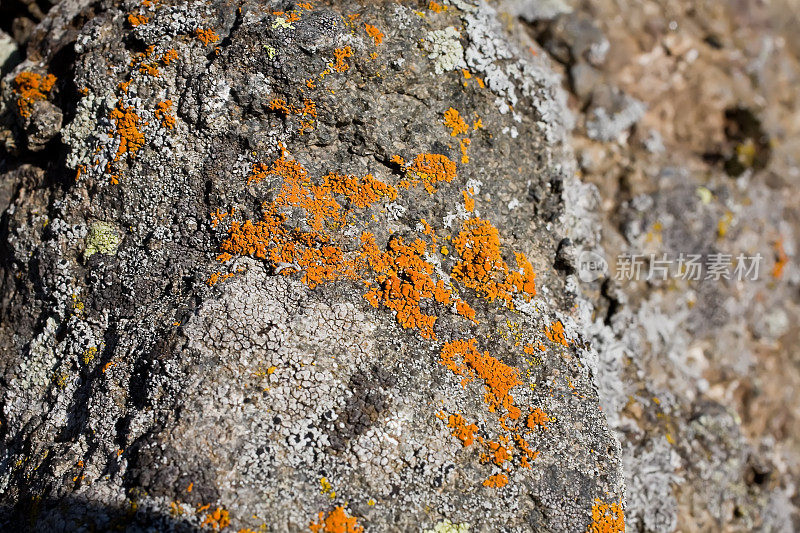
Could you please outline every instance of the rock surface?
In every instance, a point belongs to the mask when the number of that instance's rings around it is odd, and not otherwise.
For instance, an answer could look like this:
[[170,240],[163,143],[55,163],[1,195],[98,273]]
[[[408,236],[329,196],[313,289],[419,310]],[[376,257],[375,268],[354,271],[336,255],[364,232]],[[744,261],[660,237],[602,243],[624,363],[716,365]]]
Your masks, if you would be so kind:
[[377,531],[446,528],[583,531],[594,521],[620,522],[623,488],[619,446],[602,412],[587,357],[591,349],[573,319],[577,290],[552,264],[562,238],[587,239],[568,219],[582,214],[564,203],[565,189],[585,196],[566,143],[570,117],[560,79],[518,22],[508,27],[492,5],[456,2],[441,9],[393,4],[251,2],[157,3],[64,1],[53,8],[31,37],[27,59],[5,78],[3,112],[7,153],[3,306],[2,492],[9,522],[33,523],[40,529],[108,528],[303,530],[355,517],[359,527]]
[[[45,13],[46,2],[24,3],[1,29],[13,37],[0,88],[2,299],[0,331],[0,525],[34,530],[427,531],[790,531],[799,529],[797,484],[800,474],[797,330],[800,272],[794,262],[797,241],[800,119],[796,90],[800,69],[796,1],[747,6],[724,2],[503,1],[365,2],[62,0]],[[642,256],[644,272],[665,255],[761,254],[765,259],[755,280],[620,277],[619,258]]]

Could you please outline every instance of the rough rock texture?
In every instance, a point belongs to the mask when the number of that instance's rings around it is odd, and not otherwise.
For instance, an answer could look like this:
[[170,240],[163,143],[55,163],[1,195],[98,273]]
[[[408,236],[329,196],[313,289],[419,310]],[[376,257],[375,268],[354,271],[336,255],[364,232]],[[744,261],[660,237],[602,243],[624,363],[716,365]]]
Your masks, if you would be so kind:
[[[180,2],[63,0],[47,12],[48,2],[4,3],[0,60],[0,190],[2,265],[0,336],[0,525],[38,530],[421,531],[622,531],[650,531],[793,531],[799,528],[797,483],[800,471],[797,335],[800,271],[796,268],[800,131],[798,3],[660,2],[530,0],[411,2]],[[647,254],[647,259],[711,253],[763,255],[758,280],[614,279],[620,254]],[[584,252],[607,260],[609,269],[586,276]]]
[[[578,113],[572,140],[583,181],[597,185],[601,200],[596,220],[602,228],[602,246],[591,250],[608,260],[609,272],[581,288],[592,304],[584,316],[594,323],[588,328],[599,357],[597,374],[602,406],[621,443],[626,489],[626,526],[634,531],[796,531],[800,526],[798,483],[800,476],[800,405],[796,392],[800,383],[797,349],[798,295],[797,243],[800,118],[797,84],[800,77],[799,4],[792,0],[758,4],[743,2],[574,2],[570,13],[535,19],[528,16],[530,32],[557,63],[569,86],[571,107]],[[728,254],[734,262],[739,254],[763,256],[757,280],[718,279],[682,280],[675,270],[679,254]],[[628,281],[614,265],[622,254],[639,254],[645,261],[639,281]],[[646,279],[650,263],[665,256],[673,261],[670,279]]]
[[[6,523],[30,524],[45,530],[132,528],[305,530],[315,521],[325,528],[349,515],[371,531],[434,529],[585,531],[593,521],[620,522],[623,487],[619,445],[601,411],[585,335],[573,320],[577,287],[552,266],[561,238],[593,239],[578,223],[582,206],[565,203],[566,192],[585,197],[566,143],[571,120],[559,77],[520,24],[503,20],[489,3],[456,2],[439,11],[422,5],[270,2],[150,3],[65,0],[52,9],[30,38],[26,59],[4,78],[2,112],[7,159],[3,182],[2,448],[0,487]],[[277,256],[257,250],[285,231],[289,242]],[[259,242],[249,230],[272,211],[278,210]],[[423,286],[436,283],[436,298]]]

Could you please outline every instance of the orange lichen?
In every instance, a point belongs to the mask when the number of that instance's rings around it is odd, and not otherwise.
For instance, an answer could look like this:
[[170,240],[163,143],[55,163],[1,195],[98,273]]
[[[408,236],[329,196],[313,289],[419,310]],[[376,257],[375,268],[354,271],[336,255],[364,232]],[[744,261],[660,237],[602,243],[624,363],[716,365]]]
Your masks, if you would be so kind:
[[546,423],[550,421],[550,419],[546,413],[541,409],[537,407],[528,415],[526,422],[526,426],[530,429],[536,429],[537,427],[541,427],[544,429],[548,429]]
[[[520,410],[514,404],[514,400],[510,393],[511,388],[521,384],[519,369],[507,365],[492,356],[487,352],[481,352],[477,350],[477,340],[473,338],[468,340],[456,340],[446,343],[440,353],[440,362],[456,374],[464,376],[470,379],[476,376],[484,381],[485,389],[484,401],[488,404],[490,412],[500,407],[506,409],[510,417],[515,420],[519,418],[521,414]],[[455,358],[460,358],[462,362],[458,362]]]
[[332,66],[336,72],[342,72],[346,71],[350,67],[346,61],[347,58],[352,57],[353,53],[351,48],[349,45],[342,48],[336,48],[334,51],[335,62]]
[[154,113],[155,117],[161,121],[161,125],[169,129],[173,129],[175,125],[176,121],[175,117],[170,114],[173,104],[172,100],[169,99],[158,103]]
[[373,175],[368,174],[362,178],[349,175],[341,175],[333,173],[323,176],[323,186],[328,187],[335,194],[345,196],[354,207],[363,208],[383,200],[394,201],[397,197],[397,189],[392,186],[375,179]]
[[440,4],[434,1],[430,1],[428,7],[428,9],[436,13],[439,13],[447,9],[447,7]]
[[462,195],[464,200],[464,207],[467,212],[473,212],[475,207],[475,200],[470,195],[467,191],[462,191]]
[[508,476],[502,473],[498,473],[487,478],[483,483],[484,486],[492,488],[501,488],[507,485],[508,481]]
[[784,268],[788,263],[788,257],[784,249],[782,240],[775,241],[774,247],[776,255],[776,260],[772,270],[772,275],[775,279],[779,279],[782,277]]
[[[345,280],[358,281],[366,286],[364,297],[372,306],[391,310],[402,327],[416,331],[421,337],[434,339],[438,310],[446,307],[475,322],[476,311],[441,279],[435,279],[437,269],[432,256],[437,253],[448,254],[448,247],[439,245],[435,229],[424,219],[420,219],[416,237],[390,236],[385,245],[379,246],[374,235],[364,230],[356,243],[353,239],[353,225],[359,211],[399,197],[399,190],[421,185],[432,194],[436,183],[453,181],[457,165],[439,154],[421,154],[409,165],[399,155],[391,158],[403,174],[397,188],[368,174],[362,177],[331,172],[314,179],[302,164],[290,158],[282,145],[280,157],[270,164],[254,164],[247,182],[257,184],[272,177],[281,179],[278,184],[271,184],[275,197],[262,205],[263,212],[261,220],[231,221],[228,236],[221,246],[219,260],[228,261],[235,255],[246,255],[267,261],[278,275],[301,275],[301,281],[312,288],[322,283]],[[446,342],[440,352],[442,364],[462,378],[462,386],[480,379],[484,389],[483,399],[490,412],[502,411],[499,422],[502,431],[494,441],[485,442],[477,432],[477,426],[466,422],[461,415],[441,416],[454,436],[465,446],[480,443],[484,461],[510,469],[515,465],[528,468],[537,454],[526,442],[528,416],[515,403],[511,390],[521,383],[521,371],[478,349],[476,338]],[[461,233],[451,241],[459,256],[451,276],[460,286],[474,289],[480,296],[509,303],[514,295],[530,298],[535,292],[533,268],[523,254],[516,254],[518,270],[511,270],[501,256],[498,231],[490,224],[477,218],[466,222]],[[282,100],[274,103],[274,110],[294,112],[293,106]],[[218,211],[212,215],[212,224],[216,225],[229,214]],[[464,191],[465,205],[472,199],[471,192]],[[218,272],[215,282],[223,277]],[[323,527],[322,514],[318,526]]]
[[339,506],[327,514],[320,512],[318,516],[317,522],[311,522],[309,526],[310,530],[314,533],[363,533],[364,528],[357,523],[357,518],[349,516],[343,506]]
[[[345,226],[349,212],[336,198],[345,198],[351,209],[362,209],[381,201],[397,198],[397,189],[368,175],[362,178],[332,173],[325,175],[319,184],[313,183],[304,167],[288,158],[284,149],[280,157],[271,165],[255,164],[247,181],[257,184],[269,176],[282,177],[283,183],[275,199],[264,205],[264,215],[261,221],[232,222],[228,238],[221,246],[221,260],[227,260],[234,254],[248,255],[270,261],[286,274],[303,270],[302,281],[312,287],[322,282],[361,278],[360,272],[368,270],[372,276],[365,281],[370,288],[364,297],[375,307],[383,306],[394,311],[398,322],[405,328],[418,329],[424,337],[434,338],[433,327],[437,316],[421,312],[421,301],[433,299],[441,303],[450,302],[450,292],[441,281],[432,280],[433,265],[425,259],[427,244],[419,239],[407,244],[400,238],[391,239],[385,251],[379,249],[372,234],[362,233],[360,249],[356,254],[346,254],[328,230]],[[308,230],[289,228],[282,210],[296,208],[303,210]]]
[[423,299],[431,299],[436,295],[437,287],[431,276],[434,269],[433,265],[424,259],[427,246],[420,238],[409,244],[405,243],[401,237],[395,237],[389,241],[388,250],[384,252],[379,250],[375,243],[373,235],[365,232],[362,236],[362,254],[369,265],[377,274],[375,278],[378,284],[364,296],[374,307],[381,305],[395,311],[398,324],[407,329],[418,329],[423,338],[435,338],[433,327],[437,319],[436,315],[428,315],[421,310],[420,303]]
[[459,143],[460,147],[461,155],[462,153],[461,162],[463,164],[469,164],[469,157],[467,154],[468,148],[472,141],[468,138],[464,138]]
[[[402,247],[398,242],[384,259],[373,242],[353,257],[346,257],[341,246],[333,242],[332,236],[327,233],[328,229],[341,227],[346,223],[348,211],[335,198],[344,196],[353,208],[365,208],[383,199],[394,199],[397,193],[394,188],[368,175],[363,178],[333,174],[326,175],[319,184],[313,183],[305,168],[295,161],[289,160],[284,149],[280,157],[271,165],[255,164],[248,179],[249,183],[258,183],[269,176],[281,177],[284,181],[274,201],[264,204],[264,214],[261,221],[232,222],[229,236],[220,249],[227,254],[223,259],[229,258],[231,254],[241,254],[269,260],[277,266],[286,265],[285,273],[295,272],[300,268],[304,273],[302,281],[312,287],[322,282],[358,278],[357,272],[367,264],[367,254],[380,266],[386,266],[381,272],[380,282],[385,281],[393,271],[385,263],[390,258],[402,261],[401,257],[393,257]],[[293,229],[286,225],[286,217],[281,210],[298,208],[304,212],[309,230]],[[398,302],[391,302],[394,307],[399,307]]]
[[569,341],[566,339],[564,327],[561,321],[557,321],[549,326],[545,326],[545,335],[551,342],[565,346],[569,346]]
[[483,463],[493,463],[498,466],[502,466],[506,461],[510,461],[512,458],[509,448],[503,445],[503,443],[493,441],[489,441],[486,446],[490,452],[482,454],[481,459]]
[[453,267],[451,275],[467,287],[476,291],[478,295],[490,301],[497,299],[511,307],[513,295],[518,293],[528,300],[535,295],[535,276],[532,267],[523,254],[519,253],[515,254],[518,268],[523,272],[511,271],[500,255],[499,231],[485,219],[473,218],[464,222],[462,230],[452,242],[461,259]]
[[448,417],[447,427],[453,429],[452,434],[461,441],[464,447],[471,445],[475,439],[474,434],[478,431],[478,427],[474,424],[467,424],[463,417],[459,414],[453,414]]
[[468,133],[469,131],[469,126],[460,115],[456,109],[450,107],[444,114],[444,119],[443,121],[445,126],[451,129],[451,136],[456,136]]
[[382,43],[384,35],[376,26],[365,23],[365,30],[368,35],[372,38],[376,46]]
[[217,43],[220,39],[217,33],[211,29],[207,29],[197,28],[195,31],[195,36],[205,45]]
[[277,98],[270,101],[269,109],[275,111],[279,111],[287,115],[294,113],[294,108],[287,105],[286,100],[281,98]]
[[201,527],[209,527],[215,530],[220,530],[225,528],[230,524],[230,520],[228,511],[221,508],[217,507],[215,511],[207,514],[201,524]]
[[624,512],[620,503],[616,502],[607,504],[598,499],[593,503],[592,510],[592,521],[587,529],[587,533],[623,533],[625,530],[625,525]]
[[230,273],[222,274],[218,272],[214,272],[209,278],[206,283],[210,288],[220,281],[223,281],[234,276],[234,274]]
[[161,60],[164,65],[168,65],[174,60],[178,58],[178,52],[174,49],[169,49],[161,56]]
[[23,71],[14,78],[15,87],[14,91],[18,95],[16,101],[19,114],[22,117],[29,117],[33,108],[34,102],[45,100],[53,88],[57,79],[54,75],[50,74],[44,76],[33,72]]
[[114,161],[118,161],[127,154],[134,157],[138,151],[144,144],[145,141],[144,134],[138,129],[142,122],[141,118],[137,115],[133,106],[125,106],[120,99],[115,107],[110,114],[110,118],[114,123],[114,128],[110,133],[119,138],[120,142]]
[[413,164],[408,167],[405,178],[400,181],[398,185],[403,188],[409,188],[417,185],[421,183],[430,195],[436,192],[435,184],[441,182],[451,182],[456,176],[456,164],[444,155],[425,153],[417,156]]
[[314,129],[314,121],[317,115],[316,103],[312,100],[304,100],[302,108],[286,102],[284,98],[275,98],[270,102],[269,109],[273,111],[277,111],[281,113],[285,116],[292,115],[297,115],[303,118],[310,117],[310,120],[301,120],[301,133]]
[[467,303],[460,299],[456,304],[456,313],[474,322],[478,322],[475,320],[476,314],[474,309]]
[[150,18],[145,15],[135,14],[132,13],[128,15],[127,19],[130,25],[134,27],[144,24],[148,23]]

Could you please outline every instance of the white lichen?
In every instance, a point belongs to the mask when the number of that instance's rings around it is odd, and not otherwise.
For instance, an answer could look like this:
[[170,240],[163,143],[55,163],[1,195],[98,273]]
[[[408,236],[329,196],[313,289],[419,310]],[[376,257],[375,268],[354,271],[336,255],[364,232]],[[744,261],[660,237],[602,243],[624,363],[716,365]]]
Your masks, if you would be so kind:
[[434,61],[435,72],[439,74],[461,68],[466,68],[466,64],[464,60],[464,50],[460,40],[460,33],[453,27],[448,27],[443,30],[434,30],[427,33],[426,39],[430,45],[430,52],[427,57]]

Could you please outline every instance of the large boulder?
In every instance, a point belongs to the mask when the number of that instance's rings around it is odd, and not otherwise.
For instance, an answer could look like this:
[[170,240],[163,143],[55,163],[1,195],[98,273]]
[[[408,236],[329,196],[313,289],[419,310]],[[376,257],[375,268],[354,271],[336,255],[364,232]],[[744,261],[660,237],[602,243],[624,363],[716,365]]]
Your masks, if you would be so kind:
[[38,530],[193,529],[356,531],[466,531],[620,531],[624,501],[619,446],[600,407],[594,373],[597,357],[587,342],[569,247],[597,241],[589,212],[596,203],[594,189],[578,183],[566,139],[572,120],[560,82],[547,57],[521,26],[481,0],[399,4],[384,2],[156,2],[63,0],[31,34],[27,56],[2,82],[1,135],[7,155],[2,177],[2,268],[0,480],[4,526],[31,525]]

